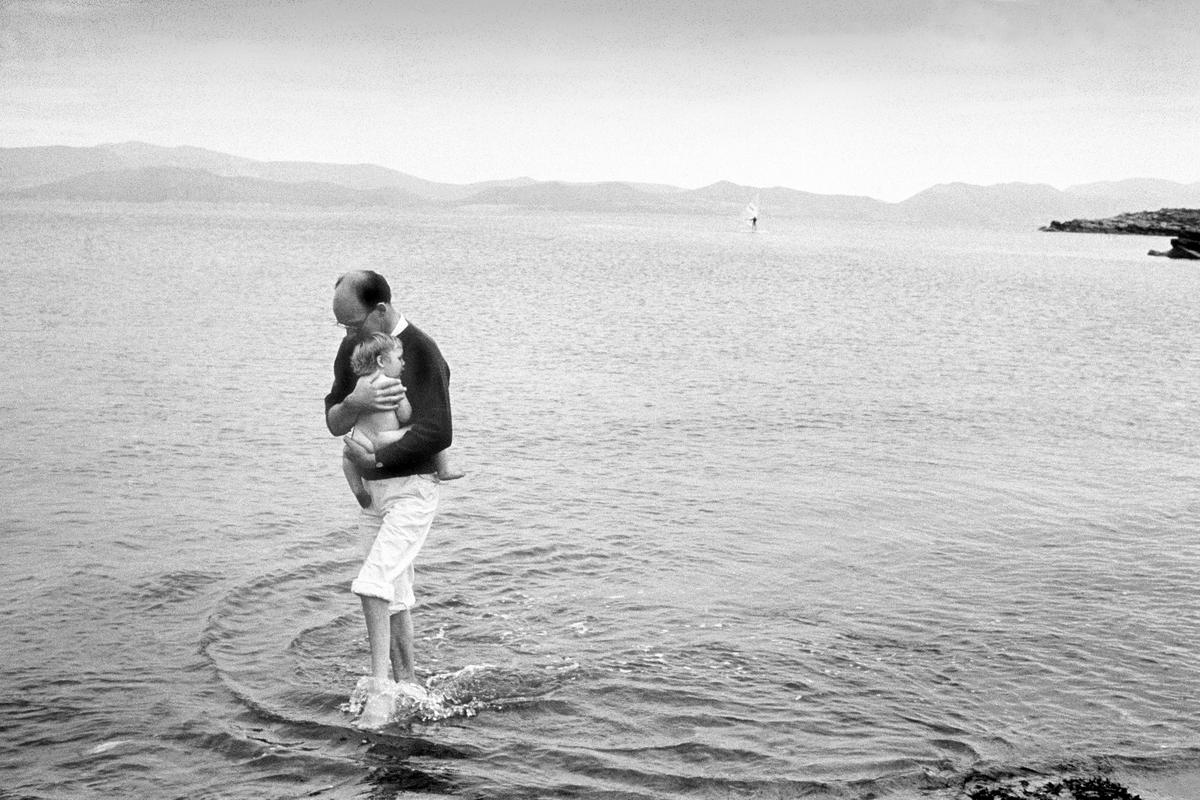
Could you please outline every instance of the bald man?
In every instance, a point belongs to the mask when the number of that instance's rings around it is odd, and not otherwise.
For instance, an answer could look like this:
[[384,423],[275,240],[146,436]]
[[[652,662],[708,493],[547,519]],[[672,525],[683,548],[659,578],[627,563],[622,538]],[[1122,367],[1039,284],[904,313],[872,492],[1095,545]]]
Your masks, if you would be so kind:
[[[415,605],[413,565],[433,522],[439,501],[436,455],[451,445],[452,427],[449,391],[450,370],[434,341],[406,320],[393,306],[390,286],[382,276],[369,270],[343,274],[334,285],[333,310],[336,321],[347,331],[334,362],[334,383],[325,400],[327,426],[332,434],[345,437],[345,455],[360,470],[372,502],[365,510],[371,526],[366,557],[350,589],[361,598],[371,653],[371,682],[359,725],[376,728],[388,721],[397,689],[418,699],[423,693],[415,675],[411,608]],[[356,343],[376,332],[394,335],[403,345],[404,365],[400,379],[355,375],[349,360]],[[405,396],[412,408],[409,431],[398,441],[374,451],[349,434],[360,414],[394,410]]]

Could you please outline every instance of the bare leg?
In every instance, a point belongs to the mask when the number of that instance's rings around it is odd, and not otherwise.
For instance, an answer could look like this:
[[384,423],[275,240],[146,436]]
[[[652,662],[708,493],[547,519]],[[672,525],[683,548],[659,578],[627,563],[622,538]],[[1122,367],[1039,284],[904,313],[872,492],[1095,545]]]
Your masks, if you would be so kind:
[[349,486],[362,508],[368,508],[371,504],[371,498],[355,465],[349,459],[343,458],[343,470]]
[[360,597],[365,618],[371,657],[371,676],[382,685],[391,677],[390,652],[392,647],[389,620],[388,600],[364,595]]
[[413,642],[414,634],[411,613],[408,609],[392,614],[390,621],[390,651],[393,676],[397,682],[416,683]]
[[392,715],[394,704],[394,693],[389,690],[391,686],[389,655],[391,649],[388,601],[378,598],[360,595],[366,624],[371,654],[371,679],[367,698],[358,720],[359,726],[367,728],[379,728],[388,723]]

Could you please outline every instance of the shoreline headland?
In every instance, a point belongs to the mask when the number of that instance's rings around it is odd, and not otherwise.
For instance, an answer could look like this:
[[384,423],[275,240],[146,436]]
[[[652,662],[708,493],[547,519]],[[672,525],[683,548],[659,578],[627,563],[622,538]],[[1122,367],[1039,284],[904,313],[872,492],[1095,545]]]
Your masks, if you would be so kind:
[[1060,222],[1056,220],[1038,229],[1047,232],[1067,232],[1162,236],[1175,236],[1186,233],[1198,234],[1184,238],[1200,238],[1200,209],[1178,208],[1164,208],[1157,211],[1132,212],[1099,219],[1074,219]]

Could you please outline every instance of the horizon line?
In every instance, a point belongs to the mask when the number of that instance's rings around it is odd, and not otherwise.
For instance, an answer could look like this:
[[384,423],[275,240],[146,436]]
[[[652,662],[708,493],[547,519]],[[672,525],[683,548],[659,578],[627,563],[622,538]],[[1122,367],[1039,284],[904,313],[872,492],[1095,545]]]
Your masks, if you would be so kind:
[[459,183],[428,178],[376,162],[364,161],[326,161],[303,159],[261,159],[194,144],[163,145],[138,139],[130,139],[122,141],[105,141],[90,145],[55,144],[0,146],[0,150],[29,150],[55,148],[79,150],[92,150],[133,145],[162,150],[193,150],[263,164],[319,165],[323,166],[357,168],[366,167],[384,170],[409,178],[443,186],[462,188],[482,184],[515,181],[529,181],[535,184],[558,184],[570,186],[598,186],[607,184],[651,186],[681,192],[694,192],[725,184],[736,188],[757,191],[779,190],[825,197],[839,197],[865,199],[887,204],[898,204],[936,188],[961,186],[986,189],[1011,186],[1048,187],[1064,194],[1076,189],[1102,185],[1141,182],[1155,182],[1185,189],[1200,188],[1200,181],[1186,182],[1173,179],[1149,176],[1137,176],[1075,183],[1060,187],[1044,181],[1011,180],[987,184],[980,184],[959,180],[931,183],[924,188],[900,200],[886,200],[872,195],[841,192],[816,192],[780,184],[768,186],[739,183],[729,178],[721,178],[691,188],[678,184],[652,180],[630,179],[572,180],[561,178],[539,178],[528,175],[499,178],[488,178]]

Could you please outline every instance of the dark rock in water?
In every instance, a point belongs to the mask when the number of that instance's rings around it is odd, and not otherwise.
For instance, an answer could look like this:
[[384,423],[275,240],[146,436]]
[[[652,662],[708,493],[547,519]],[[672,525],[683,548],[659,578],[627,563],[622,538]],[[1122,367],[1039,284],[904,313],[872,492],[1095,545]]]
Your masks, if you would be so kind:
[[1140,796],[1130,793],[1128,789],[1120,784],[1103,777],[1090,778],[1065,778],[1061,782],[1049,781],[1037,787],[1032,787],[1029,781],[1022,780],[1016,785],[975,786],[968,793],[969,800],[1141,800]]
[[1170,250],[1164,251],[1152,250],[1148,251],[1148,255],[1155,256],[1160,256],[1177,259],[1200,260],[1200,241],[1190,240],[1176,238],[1171,240],[1171,246]]

